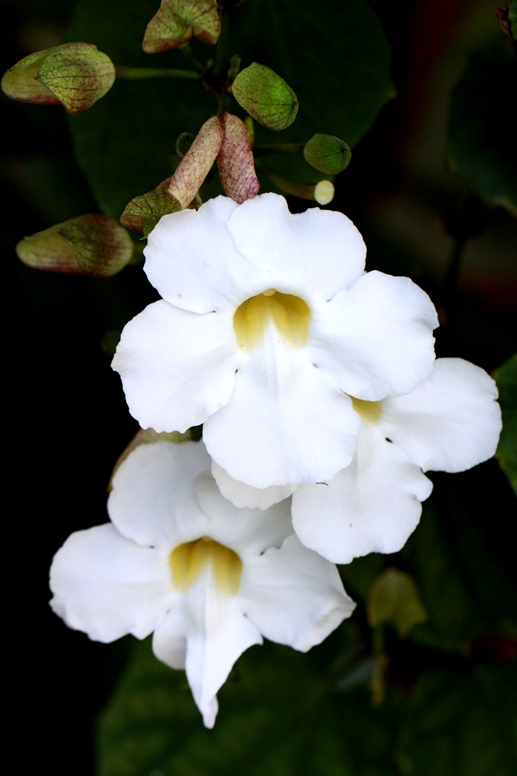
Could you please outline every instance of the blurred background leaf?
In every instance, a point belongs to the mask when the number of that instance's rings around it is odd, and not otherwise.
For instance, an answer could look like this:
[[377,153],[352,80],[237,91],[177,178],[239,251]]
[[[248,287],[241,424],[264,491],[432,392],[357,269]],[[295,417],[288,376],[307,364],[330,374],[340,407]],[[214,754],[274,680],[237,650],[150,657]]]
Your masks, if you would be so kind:
[[465,72],[452,94],[448,148],[448,157],[452,169],[463,177],[476,193],[490,204],[504,206],[517,217],[517,156],[515,152],[515,139],[517,135],[517,113],[515,109],[515,96],[517,81],[517,57],[514,51],[506,51],[500,46],[472,56]]
[[505,473],[516,494],[517,494],[517,355],[515,355],[493,373],[499,392],[499,401],[501,406],[503,422],[503,427],[496,455],[502,469]]

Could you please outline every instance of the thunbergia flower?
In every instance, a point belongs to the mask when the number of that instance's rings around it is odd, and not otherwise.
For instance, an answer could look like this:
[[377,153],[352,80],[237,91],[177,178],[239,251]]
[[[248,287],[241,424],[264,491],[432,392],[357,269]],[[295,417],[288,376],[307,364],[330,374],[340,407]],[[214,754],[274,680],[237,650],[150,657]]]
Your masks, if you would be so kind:
[[373,551],[391,553],[400,550],[419,522],[422,508],[420,503],[431,494],[432,482],[422,473],[431,469],[453,473],[466,470],[492,457],[496,449],[501,429],[501,415],[496,384],[484,370],[464,360],[456,358],[442,358],[436,360],[433,372],[408,395],[371,403],[354,400],[354,405],[363,419],[357,450],[352,463],[329,482],[302,484],[294,493],[292,503],[293,526],[302,543],[334,562],[345,563]]
[[290,214],[284,197],[266,193],[239,204],[222,196],[206,202],[198,211],[186,210],[163,217],[149,236],[144,271],[163,298],[148,307],[125,326],[112,366],[120,373],[129,408],[142,427],[163,431],[183,431],[193,425],[204,424],[203,437],[210,456],[233,478],[258,488],[329,479],[352,461],[362,421],[349,396],[371,402],[408,393],[431,372],[434,359],[432,330],[437,326],[437,314],[428,296],[409,279],[373,271],[364,273],[366,248],[359,232],[346,215],[312,208],[301,214]]
[[71,627],[86,632],[92,639],[108,643],[129,633],[141,639],[154,632],[153,649],[156,656],[174,669],[185,669],[192,692],[207,727],[213,727],[218,708],[216,695],[240,654],[250,646],[262,643],[262,636],[304,652],[319,643],[353,611],[355,604],[346,594],[335,566],[310,550],[306,549],[292,532],[289,500],[265,510],[239,509],[222,497],[209,471],[211,461],[202,443],[160,441],[137,446],[115,471],[107,508],[112,522],[72,534],[56,554],[51,569],[52,608]]

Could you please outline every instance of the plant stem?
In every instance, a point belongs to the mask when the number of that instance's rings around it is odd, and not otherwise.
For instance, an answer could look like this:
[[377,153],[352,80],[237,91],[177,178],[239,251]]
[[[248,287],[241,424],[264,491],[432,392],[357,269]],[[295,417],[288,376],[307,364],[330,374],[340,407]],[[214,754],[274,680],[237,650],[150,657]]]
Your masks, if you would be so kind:
[[179,48],[185,57],[187,59],[197,72],[202,73],[206,68],[206,66],[196,58],[192,51],[190,43],[187,41],[179,47]]
[[270,143],[272,144],[254,145],[254,153],[259,156],[274,154],[285,154],[302,153],[304,148],[305,143]]
[[229,13],[221,12],[221,31],[217,43],[214,64],[212,70],[213,75],[217,77],[223,68],[223,64],[226,51],[229,34]]
[[150,78],[159,78],[164,77],[181,78],[195,80],[199,79],[198,73],[192,70],[148,68],[141,68],[122,66],[116,65],[116,74],[117,78],[132,80],[136,80]]

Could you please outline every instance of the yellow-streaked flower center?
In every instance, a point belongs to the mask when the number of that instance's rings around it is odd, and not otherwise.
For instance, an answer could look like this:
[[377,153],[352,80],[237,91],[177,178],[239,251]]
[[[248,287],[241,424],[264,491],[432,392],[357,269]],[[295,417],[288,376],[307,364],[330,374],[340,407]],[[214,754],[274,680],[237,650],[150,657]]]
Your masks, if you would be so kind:
[[262,340],[266,329],[271,321],[278,331],[285,345],[295,349],[300,349],[306,344],[308,337],[308,331],[311,314],[310,309],[306,302],[296,296],[279,292],[274,289],[268,289],[261,293],[244,301],[236,310],[233,321],[238,344],[243,351],[250,353]]
[[354,410],[359,414],[364,422],[369,423],[376,423],[380,418],[382,411],[382,401],[373,402],[361,400],[351,397]]
[[235,595],[239,590],[242,567],[241,558],[229,548],[208,537],[204,536],[196,540],[178,545],[171,552],[169,556],[169,563],[174,587],[180,591],[184,591],[196,581],[206,564],[210,564],[212,568],[213,579],[218,590],[229,595]]

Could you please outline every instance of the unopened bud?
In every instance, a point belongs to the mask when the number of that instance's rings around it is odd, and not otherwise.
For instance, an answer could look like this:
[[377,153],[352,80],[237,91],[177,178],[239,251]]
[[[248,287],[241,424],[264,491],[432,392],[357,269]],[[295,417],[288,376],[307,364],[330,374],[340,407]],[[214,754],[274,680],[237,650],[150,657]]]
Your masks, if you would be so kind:
[[133,255],[133,243],[127,231],[112,218],[98,214],[88,214],[64,222],[22,240],[16,247],[18,257],[26,264],[32,267],[45,270],[102,277],[114,275],[129,263]]
[[168,188],[168,193],[179,202],[182,209],[186,208],[194,199],[218,155],[221,149],[224,137],[223,123],[219,117],[211,117],[201,128],[188,151],[182,159],[170,181]]
[[296,117],[299,105],[296,95],[284,80],[271,69],[255,62],[240,72],[232,86],[232,93],[241,106],[255,119],[264,126],[274,130],[282,130],[292,124]]
[[351,157],[351,151],[348,145],[343,141],[336,137],[328,135],[317,133],[305,144],[303,153],[306,160],[312,167],[328,175],[334,175],[343,171],[349,164]]
[[241,119],[234,115],[227,112],[221,117],[224,128],[224,140],[217,161],[221,183],[226,194],[240,204],[246,200],[252,198],[258,193],[260,186],[255,170],[253,154],[251,147],[250,138],[247,128]]
[[335,188],[332,182],[328,180],[322,180],[315,185],[314,190],[313,196],[315,201],[319,204],[323,206],[329,204],[333,200],[335,192]]
[[41,104],[62,104],[70,114],[79,114],[85,111],[108,92],[115,80],[115,67],[107,55],[100,51],[93,45],[85,43],[68,43],[28,55],[7,71],[2,78],[1,88],[8,97],[20,101]]
[[335,189],[333,183],[328,180],[323,180],[314,185],[302,184],[291,181],[275,173],[269,172],[268,176],[272,183],[285,194],[295,196],[303,199],[315,201],[320,205],[327,205],[334,199]]
[[126,207],[122,214],[120,221],[124,226],[130,229],[143,232],[146,237],[162,216],[171,213],[180,211],[182,207],[178,200],[167,191],[172,178],[168,178],[152,191],[134,198]]

